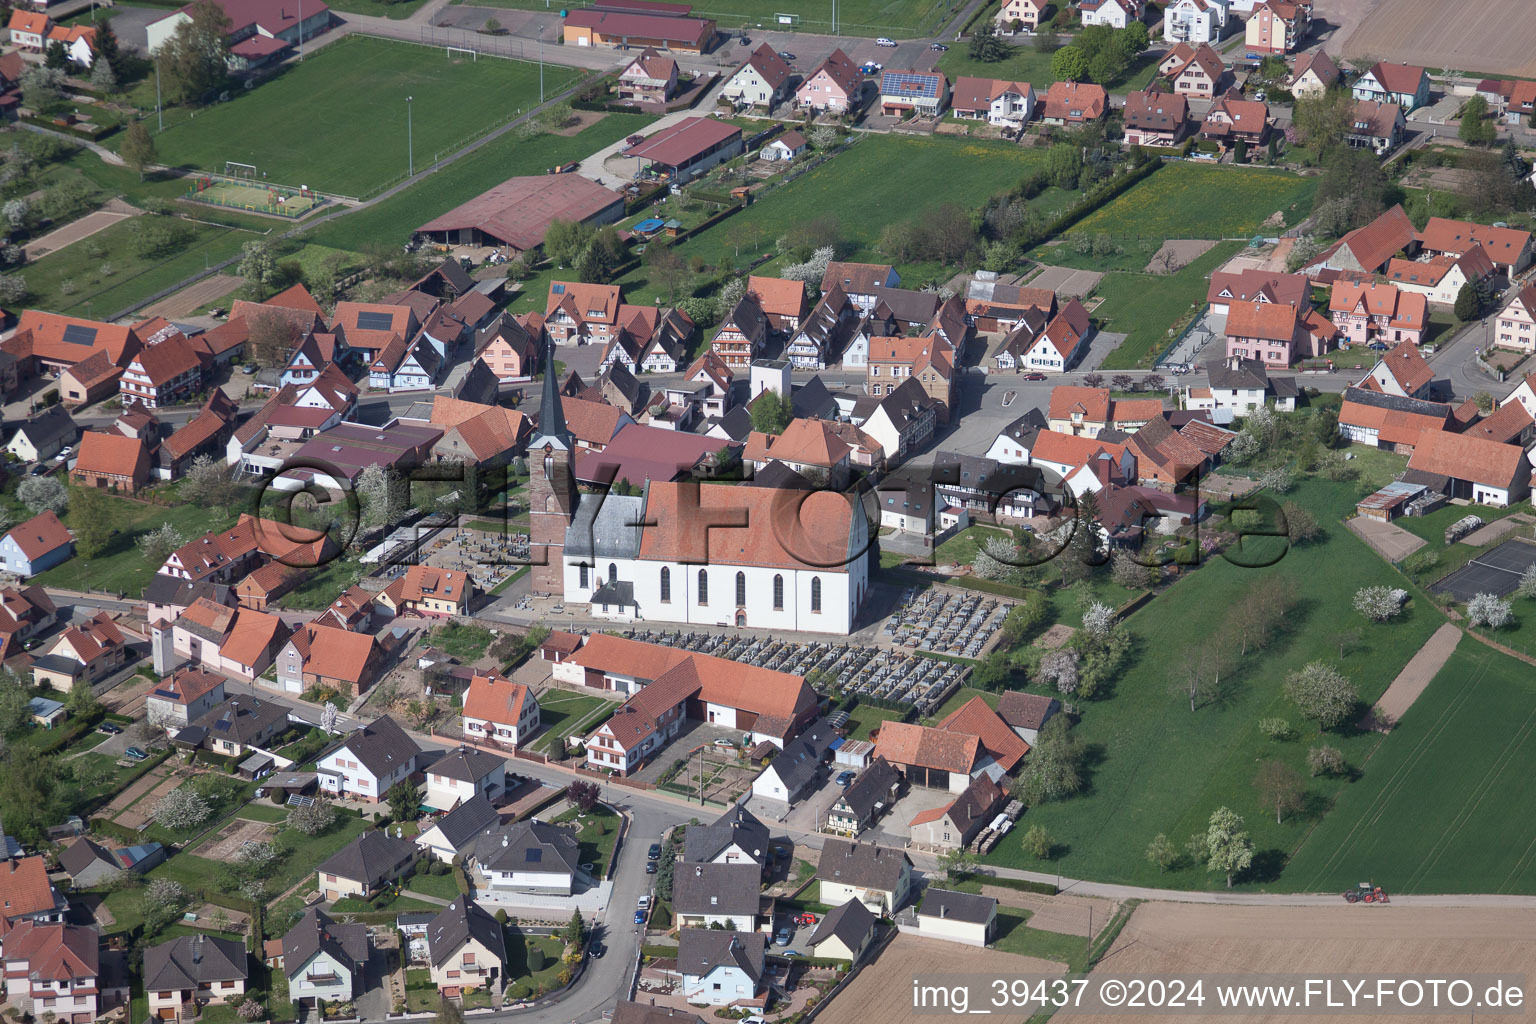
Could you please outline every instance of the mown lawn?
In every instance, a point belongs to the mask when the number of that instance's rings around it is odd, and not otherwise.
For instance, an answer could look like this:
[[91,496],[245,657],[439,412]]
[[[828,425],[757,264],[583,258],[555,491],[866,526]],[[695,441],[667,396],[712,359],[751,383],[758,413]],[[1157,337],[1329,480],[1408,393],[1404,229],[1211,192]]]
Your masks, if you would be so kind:
[[969,565],[990,540],[997,538],[1011,544],[1014,539],[1010,531],[986,526],[976,525],[968,527],[952,536],[937,547],[934,553],[934,562],[938,565]]
[[449,171],[432,176],[375,205],[313,228],[306,236],[312,242],[357,253],[376,243],[403,244],[417,227],[514,176],[544,174],[549,167],[580,159],[615,141],[641,131],[655,119],[639,114],[609,114],[571,137],[547,134],[530,139],[518,139],[516,131],[508,132],[454,163]]
[[991,947],[1006,952],[1064,963],[1070,962],[1082,954],[1087,943],[1083,936],[1070,935],[1027,927],[1029,912],[1012,908],[998,907],[996,920],[997,936]]
[[[1258,233],[1278,234],[1283,228],[1300,222],[1310,211],[1318,180],[1283,171],[1177,162],[1166,165],[1074,226],[1071,231],[1093,234],[1105,231],[1126,247],[1140,239],[1192,238],[1213,239],[1248,237]],[[1265,222],[1277,211],[1284,216],[1284,225],[1265,227]]]
[[903,713],[899,711],[879,708],[861,703],[849,712],[850,720],[848,738],[855,740],[868,740],[876,729],[885,722],[904,718]]
[[605,877],[618,835],[621,819],[618,813],[602,805],[598,805],[579,819],[574,808],[554,817],[555,822],[569,823],[577,826],[577,836],[580,846],[581,863],[593,865],[592,876],[599,880]]
[[[836,233],[849,248],[847,259],[889,262],[876,245],[888,225],[914,220],[945,203],[972,209],[993,195],[1012,189],[1025,177],[1044,165],[1045,151],[1000,142],[942,137],[919,137],[871,134],[800,178],[763,196],[743,211],[677,246],[677,251],[690,261],[696,257],[711,267],[744,266],[798,225],[822,218],[836,220]],[[955,270],[935,263],[896,265],[904,287],[917,287],[927,280],[947,280]],[[646,290],[648,269],[643,265],[619,280],[627,292],[649,302],[655,293]],[[1077,195],[1050,188],[1032,203],[1047,214],[1062,209]],[[754,272],[770,275],[776,263]]]
[[1536,755],[1536,679],[1529,666],[1465,637],[1454,655],[1364,767],[1363,777],[1342,794],[1333,812],[1305,841],[1293,859],[1285,879],[1289,888],[1341,891],[1359,881],[1372,880],[1394,891],[1443,892],[1536,893],[1536,791],[1528,783],[1529,767]]
[[[135,544],[138,537],[167,523],[173,525],[187,541],[207,531],[225,529],[235,521],[237,513],[187,505],[159,506],[106,495],[105,501],[116,530],[103,551],[89,560],[79,555],[35,577],[32,581],[44,586],[74,589],[105,589],[138,598],[159,566],[150,564]],[[67,526],[70,522],[70,512],[62,517]]]
[[418,872],[409,879],[407,887],[410,891],[443,899],[451,900],[459,895],[456,882],[452,875],[429,875]]
[[[411,96],[415,165],[418,170],[501,121],[538,104],[540,68],[536,63],[498,59],[448,58],[441,49],[373,38],[351,37],[331,44],[253,90],[237,90],[234,99],[167,126],[155,139],[160,163],[222,173],[228,160],[253,164],[270,182],[361,197],[408,172],[406,97]],[[550,64],[544,68],[545,93],[557,93],[582,75],[579,69]]]
[[[938,30],[950,14],[962,6],[957,0],[841,0],[837,9],[837,26],[839,33],[865,36],[888,35],[898,37],[927,36]],[[770,27],[775,31],[796,30],[826,34],[832,29],[830,6],[817,0],[776,0],[771,5],[758,0],[704,0],[693,7],[692,16],[717,20],[720,32],[731,32],[744,27]],[[481,6],[543,11],[549,9],[545,0],[475,0]],[[781,13],[800,17],[798,24],[781,24],[776,19]],[[740,46],[733,40],[720,48],[728,53]]]
[[1127,334],[1127,338],[1103,360],[1101,369],[1147,368],[1173,338],[1168,331],[1182,327],[1204,303],[1210,274],[1243,246],[1241,242],[1220,243],[1176,274],[1165,276],[1128,272],[1112,272],[1105,275],[1095,293],[1104,299],[1092,312],[1093,320],[1103,330]]
[[[618,707],[617,703],[600,697],[577,694],[566,691],[551,689],[541,696],[539,703],[542,729],[533,743],[533,750],[547,752],[559,751],[565,738],[574,733],[582,737],[595,727],[598,716],[603,712]],[[592,722],[590,729],[585,723]]]
[[[123,220],[84,240],[28,263],[22,274],[29,290],[26,306],[101,319],[114,315],[203,268],[209,262],[219,262],[236,254],[243,243],[257,236],[242,230],[146,215]],[[140,231],[160,223],[174,223],[184,234],[184,240],[172,249],[152,255],[142,255],[135,242]]]
[[[1126,620],[1135,643],[1135,659],[1108,692],[1085,704],[1075,733],[1089,750],[1086,792],[1076,798],[1029,809],[1024,825],[1044,824],[1060,852],[1053,862],[1040,862],[1024,853],[1017,838],[1006,839],[988,859],[993,862],[1109,881],[1191,888],[1220,888],[1225,880],[1194,865],[1161,873],[1142,856],[1148,843],[1161,832],[1180,848],[1192,833],[1204,830],[1212,810],[1227,805],[1244,815],[1258,850],[1254,868],[1241,884],[1288,889],[1308,888],[1305,872],[1285,871],[1285,859],[1351,784],[1347,779],[1307,779],[1307,809],[1276,825],[1272,809],[1263,807],[1251,782],[1261,762],[1276,758],[1303,771],[1308,748],[1321,742],[1340,748],[1349,764],[1371,776],[1376,763],[1366,761],[1382,741],[1379,735],[1340,730],[1321,737],[1282,695],[1285,674],[1318,660],[1335,665],[1353,681],[1363,702],[1373,702],[1444,618],[1424,597],[1416,597],[1402,619],[1386,626],[1369,626],[1351,609],[1354,591],[1368,585],[1402,585],[1402,578],[1340,524],[1356,498],[1354,485],[1307,480],[1288,496],[1311,510],[1327,532],[1323,541],[1295,548],[1269,568],[1244,569],[1219,558],[1188,574]],[[1236,604],[1253,586],[1265,591],[1284,582],[1295,586],[1298,600],[1281,635],[1266,650],[1249,652],[1224,678],[1224,693],[1191,713],[1187,694],[1178,690],[1175,666],[1184,649],[1220,632]],[[1416,797],[1413,825],[1371,831],[1385,843],[1401,840],[1436,816]],[[1296,737],[1280,743],[1261,735],[1256,723],[1266,717],[1286,718]],[[1341,661],[1335,635],[1345,629],[1360,629],[1361,639]],[[1453,755],[1436,765],[1442,773],[1458,760]],[[1384,742],[1388,749],[1400,740],[1396,734]]]

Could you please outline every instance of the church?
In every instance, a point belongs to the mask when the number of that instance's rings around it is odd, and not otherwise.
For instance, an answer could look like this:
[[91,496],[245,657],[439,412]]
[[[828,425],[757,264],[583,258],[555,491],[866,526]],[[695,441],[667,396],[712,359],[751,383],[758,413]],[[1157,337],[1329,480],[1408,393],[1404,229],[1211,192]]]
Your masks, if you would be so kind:
[[551,357],[546,355],[539,430],[529,443],[531,545],[534,551],[532,590],[588,604],[593,616],[621,621],[719,625],[848,635],[856,626],[859,609],[869,589],[869,524],[857,499],[841,493],[691,482],[648,482],[641,494],[578,493],[574,472],[575,443],[565,426]]

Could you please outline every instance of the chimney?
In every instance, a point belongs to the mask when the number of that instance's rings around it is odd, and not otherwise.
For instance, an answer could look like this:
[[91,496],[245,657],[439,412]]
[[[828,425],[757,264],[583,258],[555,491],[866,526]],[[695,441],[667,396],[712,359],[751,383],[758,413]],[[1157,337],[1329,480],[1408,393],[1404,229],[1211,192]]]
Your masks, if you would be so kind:
[[939,906],[939,917],[942,919],[947,917],[947,909],[948,909],[946,904],[941,903]]

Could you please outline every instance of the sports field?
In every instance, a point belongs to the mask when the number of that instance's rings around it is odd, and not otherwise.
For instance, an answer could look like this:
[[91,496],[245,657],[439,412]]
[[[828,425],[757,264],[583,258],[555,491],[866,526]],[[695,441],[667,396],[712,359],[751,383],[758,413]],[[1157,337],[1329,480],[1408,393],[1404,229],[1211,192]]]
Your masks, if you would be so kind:
[[[178,123],[154,137],[161,162],[220,173],[228,160],[254,165],[269,182],[361,197],[406,174],[407,168],[407,97],[411,97],[415,166],[417,170],[539,101],[539,65],[488,57],[446,56],[443,49],[352,35],[329,46],[254,89]],[[549,64],[544,69],[546,94],[555,94],[580,76],[580,70]]]
[[298,217],[308,212],[319,203],[313,194],[301,194],[294,191],[228,181],[217,181],[204,188],[190,192],[188,199],[221,207],[279,216]]
[[[962,4],[961,0],[839,0],[837,7],[837,30],[842,35],[913,37],[933,35]],[[745,27],[824,33],[832,31],[831,4],[822,0],[703,0],[693,6],[692,16],[716,20],[719,31],[731,31]],[[546,10],[546,0],[464,0],[480,6],[535,10]],[[796,17],[798,21],[786,24],[777,20],[781,14]],[[577,2],[565,6],[582,7],[588,4]]]
[[1344,792],[1332,814],[1306,838],[1286,875],[1291,888],[1327,889],[1370,877],[1395,890],[1426,892],[1536,892],[1536,790],[1529,785],[1530,767],[1536,759],[1536,674],[1530,666],[1465,637],[1454,654],[1364,768],[1363,778]]

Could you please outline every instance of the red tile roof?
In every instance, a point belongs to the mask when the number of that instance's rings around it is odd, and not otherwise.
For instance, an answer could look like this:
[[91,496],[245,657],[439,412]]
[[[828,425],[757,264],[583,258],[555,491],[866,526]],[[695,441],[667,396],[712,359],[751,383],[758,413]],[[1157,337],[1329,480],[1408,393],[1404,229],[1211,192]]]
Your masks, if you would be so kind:
[[25,557],[34,561],[47,553],[72,542],[72,535],[55,513],[50,509],[12,528],[7,533],[14,541]]
[[1295,336],[1298,318],[1298,306],[1271,302],[1243,302],[1230,304],[1225,330],[1228,337],[1252,338],[1289,343]]
[[278,616],[243,608],[236,614],[234,624],[220,649],[221,656],[239,665],[258,666],[266,654],[274,652],[287,638],[290,631]]
[[1029,744],[1016,734],[995,710],[981,697],[977,695],[936,724],[937,729],[979,737],[982,746],[998,763],[1004,772],[1010,772],[1030,750]]
[[1433,216],[1419,235],[1419,239],[1424,248],[1439,252],[1463,253],[1475,245],[1481,245],[1492,261],[1502,265],[1509,265],[1518,261],[1520,255],[1531,243],[1531,233],[1520,229],[1495,227]]
[[875,743],[875,756],[884,758],[894,765],[911,765],[968,776],[975,766],[982,744],[977,735],[893,721],[881,724]]
[[0,917],[13,918],[50,911],[55,907],[55,894],[49,881],[47,867],[42,856],[30,856],[14,861],[0,860]]
[[765,314],[799,317],[805,313],[806,295],[804,282],[752,275],[748,278],[747,291],[757,296],[759,305]]
[[316,622],[312,622],[298,627],[289,638],[302,660],[303,672],[331,679],[341,679],[364,688],[372,681],[365,677],[379,650],[376,639],[370,634],[357,632]]
[[1043,114],[1045,118],[1074,122],[1098,119],[1104,115],[1108,104],[1108,95],[1104,87],[1094,84],[1057,81],[1047,89],[1043,104]]
[[1500,443],[1467,434],[1437,432],[1422,434],[1408,464],[1409,469],[1508,489],[1530,476],[1530,467],[1520,446]]
[[[1408,395],[1413,396],[1433,379],[1433,372],[1416,346],[1411,341],[1403,341],[1382,356],[1381,362]],[[1416,296],[1422,300],[1423,296]]]
[[1080,414],[1085,422],[1104,423],[1109,421],[1110,391],[1106,388],[1094,388],[1077,385],[1057,385],[1052,390],[1048,407],[1048,420],[1070,420],[1074,414]]
[[1533,418],[1521,402],[1505,402],[1490,414],[1464,430],[1463,434],[1501,443],[1512,443],[1523,433],[1533,426]]
[[36,310],[25,310],[21,315],[13,336],[0,346],[18,355],[23,354],[17,349],[26,349],[36,357],[51,363],[72,365],[81,361],[97,351],[104,351],[113,364],[124,367],[140,347],[140,340],[131,328]]
[[648,137],[644,142],[626,152],[625,156],[645,160],[668,167],[684,166],[699,155],[721,144],[741,137],[741,129],[710,117],[689,117]]
[[1374,65],[1369,72],[1387,92],[1406,94],[1415,94],[1425,73],[1424,68],[1400,63],[1381,61]]
[[149,462],[148,450],[143,440],[114,433],[87,431],[82,435],[75,464],[72,468],[71,473],[92,473],[105,476],[125,476],[141,481],[147,474]]
[[525,703],[529,698],[530,690],[526,685],[512,681],[498,675],[477,675],[473,677],[463,702],[462,715],[466,718],[474,718],[512,726],[518,723]]
[[640,557],[645,560],[716,565],[752,565],[846,573],[848,569],[852,509],[846,496],[830,491],[798,492],[786,502],[783,492],[770,488],[652,482],[648,491],[647,514],[655,524],[643,530]]

